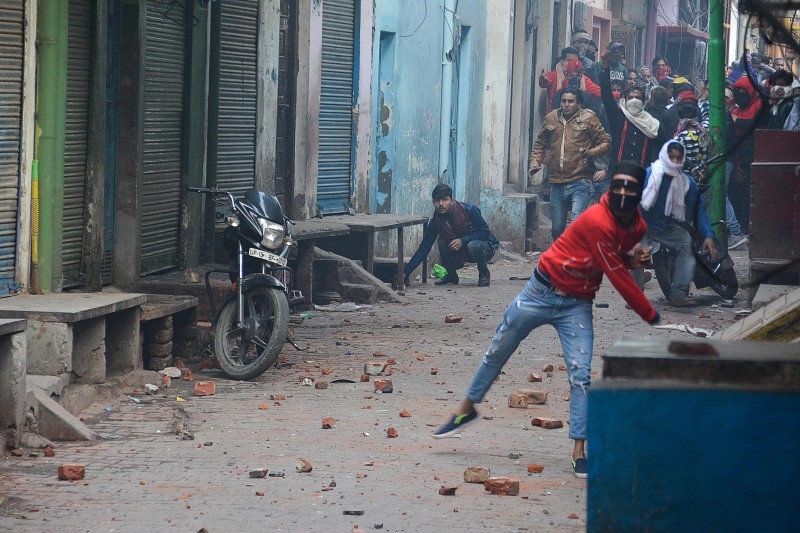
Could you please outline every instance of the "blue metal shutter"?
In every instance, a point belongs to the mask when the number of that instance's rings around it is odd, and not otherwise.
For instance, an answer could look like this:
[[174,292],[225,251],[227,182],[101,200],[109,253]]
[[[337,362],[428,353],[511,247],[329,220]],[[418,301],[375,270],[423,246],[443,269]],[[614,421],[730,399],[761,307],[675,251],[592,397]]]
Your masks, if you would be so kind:
[[356,35],[356,0],[325,0],[323,7],[322,31],[321,92],[319,127],[319,157],[317,195],[317,203],[323,214],[342,213],[348,210],[352,178],[353,126],[355,43]]
[[84,204],[87,169],[88,125],[91,61],[91,23],[92,19],[91,0],[69,0],[67,75],[66,118],[65,131],[64,199],[62,219],[62,265],[63,287],[79,285],[83,238]]
[[235,192],[237,197],[241,197],[245,191],[253,188],[255,180],[257,87],[258,0],[226,0],[221,3],[218,134],[216,183],[218,187]]
[[145,79],[141,206],[141,272],[145,273],[177,266],[179,246],[183,143],[183,132],[186,31],[184,5],[177,2],[168,4],[148,1],[146,9],[145,47]]
[[24,44],[24,0],[4,0],[0,6],[0,295],[7,295],[11,287],[15,286],[20,171],[22,95]]

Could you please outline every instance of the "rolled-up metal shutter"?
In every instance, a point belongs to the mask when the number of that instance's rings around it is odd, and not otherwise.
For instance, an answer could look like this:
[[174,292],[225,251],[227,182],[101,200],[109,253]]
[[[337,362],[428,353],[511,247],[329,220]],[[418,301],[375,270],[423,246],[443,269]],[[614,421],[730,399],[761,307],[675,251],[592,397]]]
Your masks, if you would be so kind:
[[20,167],[20,153],[24,44],[24,0],[4,0],[0,6],[0,295],[7,295],[15,282],[18,218]]
[[253,188],[255,180],[257,75],[258,0],[224,0],[221,5],[219,97],[217,162],[216,185],[222,189],[234,191],[240,198],[244,191]]
[[180,234],[181,186],[183,154],[183,131],[186,33],[185,12],[182,3],[174,2],[168,4],[148,1],[146,9],[145,48],[145,75],[141,215],[141,272],[145,273],[177,266]]
[[88,123],[90,85],[92,0],[69,0],[66,113],[65,140],[64,193],[62,223],[62,274],[64,287],[79,285],[83,238],[84,202],[87,173]]
[[354,55],[356,32],[355,17],[357,0],[325,0],[323,7],[322,31],[321,92],[319,127],[319,156],[317,194],[317,203],[324,214],[340,213],[348,211],[349,204],[352,169],[354,85]]

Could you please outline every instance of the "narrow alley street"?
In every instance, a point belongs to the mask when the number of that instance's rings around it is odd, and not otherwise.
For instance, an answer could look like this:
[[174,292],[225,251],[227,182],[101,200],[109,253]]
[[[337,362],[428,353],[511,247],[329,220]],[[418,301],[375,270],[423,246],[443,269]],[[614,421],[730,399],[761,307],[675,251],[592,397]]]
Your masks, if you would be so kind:
[[[463,269],[461,285],[440,287],[414,281],[403,304],[381,304],[353,311],[317,311],[296,328],[297,341],[308,349],[300,353],[287,345],[283,352],[286,362],[249,383],[225,380],[218,371],[191,365],[194,382],[176,379],[153,395],[135,394],[131,387],[111,401],[94,404],[83,416],[100,438],[97,442],[58,442],[54,458],[37,453],[3,458],[0,470],[0,530],[17,532],[282,531],[296,532],[377,530],[415,532],[470,531],[582,531],[586,524],[586,481],[574,478],[569,459],[567,381],[557,337],[551,328],[541,328],[523,343],[479,409],[483,418],[459,438],[434,440],[430,434],[458,404],[506,306],[522,288],[536,261],[530,258],[505,254],[492,265],[492,287],[476,288],[477,270]],[[609,306],[594,308],[595,338],[594,378],[600,379],[603,352],[622,336],[689,338],[687,333],[653,328],[637,318],[605,280],[596,300]],[[667,307],[654,279],[645,289],[666,323],[682,323],[718,331],[733,323],[736,310],[746,305],[740,293],[733,309],[709,305],[687,310]],[[484,491],[484,485],[464,482],[464,471],[471,466],[489,468],[491,475],[519,479],[519,495],[502,497]],[[367,362],[385,363],[394,392],[375,393],[372,382],[360,382]],[[522,387],[548,392],[547,403],[522,409],[508,407],[508,396]],[[58,481],[57,466],[67,463],[86,465],[83,481]],[[564,428],[544,429],[530,425],[534,416],[562,419]],[[216,394],[203,397],[193,396],[195,382],[215,380]],[[746,275],[745,252],[735,253],[740,279]],[[314,470],[302,474],[295,469],[299,457],[310,462]],[[543,375],[541,384],[527,381],[531,372]],[[460,314],[461,322],[445,323],[447,314]],[[455,495],[440,495],[441,487],[456,487]],[[543,466],[541,473],[528,473],[530,463]],[[268,469],[266,477],[250,477],[256,469]],[[323,418],[334,418],[331,429],[323,429]],[[329,383],[327,388],[315,388],[310,381]],[[389,428],[397,430],[396,439],[386,435]],[[555,366],[552,374],[542,371],[547,364]]]

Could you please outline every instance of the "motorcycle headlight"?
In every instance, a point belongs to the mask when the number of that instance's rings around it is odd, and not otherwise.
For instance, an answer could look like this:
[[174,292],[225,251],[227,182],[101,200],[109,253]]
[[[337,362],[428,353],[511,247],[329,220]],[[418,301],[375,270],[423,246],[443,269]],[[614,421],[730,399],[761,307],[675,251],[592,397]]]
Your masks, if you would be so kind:
[[257,219],[261,229],[262,238],[261,243],[264,247],[271,249],[277,249],[282,245],[285,234],[284,226],[262,218]]

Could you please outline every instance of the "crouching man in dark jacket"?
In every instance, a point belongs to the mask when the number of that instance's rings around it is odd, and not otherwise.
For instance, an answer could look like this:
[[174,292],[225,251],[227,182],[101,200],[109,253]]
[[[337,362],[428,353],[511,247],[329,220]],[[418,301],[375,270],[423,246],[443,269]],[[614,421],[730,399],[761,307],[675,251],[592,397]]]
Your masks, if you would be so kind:
[[448,274],[434,284],[439,285],[458,284],[459,280],[457,270],[469,262],[477,263],[479,275],[478,286],[485,287],[490,285],[490,273],[488,267],[488,262],[499,248],[499,242],[491,232],[478,207],[470,203],[457,201],[452,198],[453,191],[447,184],[439,184],[432,190],[432,199],[435,210],[433,215],[426,224],[422,242],[404,270],[404,284],[409,286],[409,275],[426,259],[432,248],[434,242],[438,241],[440,255],[443,264]]

